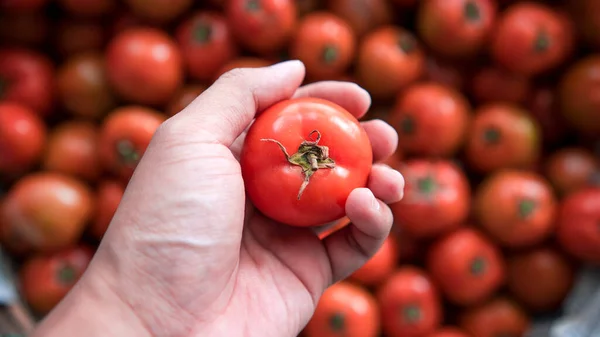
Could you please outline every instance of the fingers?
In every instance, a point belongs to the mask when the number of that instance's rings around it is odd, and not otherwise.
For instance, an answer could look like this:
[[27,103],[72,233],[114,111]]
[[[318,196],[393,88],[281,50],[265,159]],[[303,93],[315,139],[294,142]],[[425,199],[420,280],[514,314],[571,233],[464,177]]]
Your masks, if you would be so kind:
[[368,135],[373,149],[373,159],[375,162],[383,160],[389,157],[396,151],[398,140],[398,136],[395,130],[387,123],[381,120],[373,120],[361,123]]
[[368,187],[378,199],[387,204],[395,203],[402,200],[405,182],[401,173],[383,164],[375,164],[372,168],[368,183]]
[[293,97],[295,98],[304,97],[314,97],[328,100],[341,106],[353,115],[358,119],[365,115],[371,104],[371,98],[368,92],[356,84],[350,82],[332,81],[322,81],[304,86],[297,90]]

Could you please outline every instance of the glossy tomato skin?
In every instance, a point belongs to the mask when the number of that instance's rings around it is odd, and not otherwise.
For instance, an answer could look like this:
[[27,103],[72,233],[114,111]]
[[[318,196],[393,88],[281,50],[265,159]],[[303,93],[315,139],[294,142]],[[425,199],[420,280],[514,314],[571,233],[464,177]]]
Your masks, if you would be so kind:
[[349,279],[365,286],[377,286],[386,280],[394,271],[397,266],[399,253],[398,250],[398,245],[394,236],[388,236],[388,237],[378,251],[373,255],[369,261],[351,275]]
[[55,92],[53,79],[54,75],[54,67],[48,58],[44,55],[32,50],[14,47],[16,48],[0,48],[0,82],[3,88],[0,92],[0,100],[5,100],[20,103],[29,107],[42,116],[48,115],[52,107]]
[[342,75],[350,64],[354,57],[356,47],[355,36],[351,28],[347,23],[337,16],[327,12],[315,12],[304,17],[300,23],[289,48],[290,56],[295,59],[299,59],[305,64],[306,68],[307,77],[313,80],[320,80]]
[[55,42],[56,48],[60,54],[66,57],[72,56],[80,53],[91,52],[102,52],[105,44],[108,39],[108,33],[105,27],[98,21],[72,20],[66,20],[59,23],[56,29],[56,33]]
[[421,0],[417,22],[417,29],[428,46],[440,54],[452,57],[461,57],[473,55],[482,48],[492,29],[496,15],[496,6],[494,1],[490,0]]
[[513,73],[499,67],[490,66],[481,69],[472,77],[471,88],[474,97],[479,103],[504,102],[518,104],[522,103],[527,99],[531,89],[530,79],[524,75]]
[[600,132],[600,103],[598,91],[600,87],[600,80],[596,75],[600,69],[600,56],[596,55],[590,55],[574,63],[565,71],[559,85],[559,94],[560,110],[567,121],[578,131],[593,135]]
[[541,143],[539,126],[527,112],[518,106],[506,103],[490,103],[481,106],[476,110],[468,134],[465,152],[468,163],[474,170],[484,173],[506,168],[529,168],[540,159]]
[[496,298],[476,307],[471,308],[464,312],[460,318],[460,326],[468,333],[473,336],[482,337],[513,336],[524,336],[529,327],[529,318],[521,307],[520,307],[512,300],[505,298]]
[[565,147],[553,153],[546,159],[545,165],[545,174],[554,187],[561,195],[565,195],[594,184],[600,173],[600,160],[591,152],[584,148],[570,147]]
[[47,129],[42,119],[29,108],[21,104],[8,102],[0,102],[0,175],[9,174],[9,175],[22,174],[33,166],[41,157],[47,136]]
[[379,303],[383,330],[387,337],[410,337],[423,336],[436,330],[441,323],[442,313],[438,292],[430,278],[424,271],[413,267],[402,267],[393,274],[377,291],[376,295]]
[[349,24],[356,35],[360,37],[378,27],[384,25],[391,23],[393,12],[389,4],[386,0],[327,0],[328,9],[333,13],[338,16]]
[[389,121],[398,133],[399,138],[398,143],[399,149],[405,153],[427,156],[444,157],[454,154],[463,144],[469,124],[470,114],[470,105],[462,94],[448,87],[432,82],[426,82],[411,86],[399,96],[392,109]]
[[159,126],[166,120],[166,116],[159,112],[153,109],[141,106],[131,105],[127,106],[122,106],[110,112],[101,127],[100,134],[100,145],[99,149],[101,161],[108,170],[117,175],[123,179],[128,180],[132,175],[134,170]]
[[427,268],[434,280],[450,302],[463,306],[471,306],[486,300],[505,282],[505,265],[499,250],[485,237],[479,232],[470,228],[465,228],[454,232],[442,238],[431,247],[427,259]]
[[57,126],[50,132],[42,164],[43,170],[58,172],[66,174],[90,181],[94,181],[100,176],[102,167],[100,161],[98,147],[99,134],[97,126],[93,123],[75,120],[64,122]]
[[491,53],[493,58],[497,63],[514,72],[526,75],[536,75],[552,69],[564,62],[571,53],[574,45],[574,35],[573,28],[570,22],[564,15],[543,4],[531,2],[525,2],[512,5],[499,17],[497,25],[491,44]]
[[181,88],[173,97],[167,106],[166,110],[165,110],[168,116],[173,116],[181,111],[189,105],[194,100],[201,94],[206,90],[206,86],[199,84],[190,84]]
[[[240,162],[248,196],[255,206],[266,216],[283,223],[295,226],[317,226],[343,217],[346,200],[351,191],[357,188],[366,186],[373,159],[370,141],[365,131],[354,116],[338,105],[325,100],[314,98],[299,98],[280,102],[267,109],[257,118],[248,131],[242,151]],[[300,167],[289,163],[276,143],[261,141],[261,139],[271,139],[279,141],[287,150],[290,155],[296,152],[301,142],[306,139],[313,130],[319,130],[321,138],[318,144],[329,148],[329,156],[335,163],[335,168],[318,169],[311,178],[300,199],[297,198],[304,178]]]
[[395,224],[399,226],[410,236],[416,238],[431,238],[459,228],[467,220],[471,199],[469,183],[464,173],[454,164],[448,161],[432,161],[421,159],[412,159],[404,163],[400,170],[404,177],[406,182],[404,193],[404,197],[401,201],[391,205]]
[[193,5],[193,0],[124,0],[124,1],[135,15],[150,21],[160,23],[170,22],[188,10]]
[[[108,46],[106,57],[108,76],[110,82],[116,91],[125,99],[139,104],[156,105],[166,103],[176,91],[182,83],[183,77],[183,62],[177,45],[165,32],[152,28],[134,28],[124,31],[115,36]],[[161,53],[153,52],[160,49]]]
[[187,68],[189,76],[200,81],[207,81],[213,78],[216,72],[228,62],[234,58],[237,53],[237,49],[234,38],[231,33],[225,17],[218,12],[206,11],[195,13],[180,24],[177,28],[175,35]]
[[246,56],[242,57],[235,58],[231,60],[222,66],[220,70],[216,74],[214,80],[231,70],[238,68],[257,68],[269,66],[274,63],[264,58],[254,57],[250,57]]
[[76,243],[80,238],[83,231],[93,212],[93,196],[87,185],[77,179],[63,174],[51,172],[37,172],[24,177],[12,186],[5,199],[0,212],[1,236],[4,244],[9,248],[17,252],[31,251],[48,252],[59,250]]
[[378,337],[380,332],[379,311],[375,298],[366,290],[359,286],[342,281],[331,286],[323,293],[318,303],[313,316],[304,329],[304,337],[332,337],[336,336],[359,337]]
[[457,328],[453,327],[444,327],[426,336],[427,337],[470,337],[463,331]]
[[99,240],[103,237],[111,222],[124,194],[125,188],[124,184],[120,181],[111,179],[106,179],[99,182],[96,193],[96,212],[89,228],[89,233],[95,238]]
[[575,257],[583,261],[596,264],[600,264],[600,231],[598,231],[598,224],[600,221],[600,188],[592,187],[575,192],[563,199],[558,218],[557,238],[564,250]]
[[283,47],[291,37],[297,23],[297,10],[294,0],[232,0],[227,3],[225,10],[229,25],[237,39],[248,49],[262,55],[271,53]]
[[356,76],[359,82],[373,97],[384,99],[393,97],[406,87],[421,77],[424,71],[425,61],[424,52],[418,40],[411,32],[397,26],[386,25],[368,33],[358,47],[357,55]]
[[115,9],[117,4],[117,0],[57,0],[66,11],[75,16],[84,17],[94,17],[109,14]]
[[67,294],[73,287],[81,277],[87,268],[94,254],[93,250],[89,246],[79,245],[80,246],[69,247],[55,253],[37,255],[28,259],[21,268],[19,272],[19,277],[20,289],[24,298],[32,309],[39,314],[45,314],[52,310]]
[[557,202],[549,182],[538,174],[528,171],[504,170],[488,176],[479,186],[475,195],[474,211],[479,223],[486,232],[500,244],[506,247],[517,248],[532,246],[546,239],[554,231]]
[[100,119],[117,103],[107,77],[106,64],[103,55],[95,52],[86,52],[74,56],[68,59],[58,69],[56,77],[58,96],[63,106],[75,116],[90,119]]

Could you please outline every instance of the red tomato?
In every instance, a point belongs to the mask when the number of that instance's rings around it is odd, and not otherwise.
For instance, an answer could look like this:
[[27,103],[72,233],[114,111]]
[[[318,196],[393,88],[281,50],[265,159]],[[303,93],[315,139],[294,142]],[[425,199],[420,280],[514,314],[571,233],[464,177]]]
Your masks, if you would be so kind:
[[435,332],[426,336],[427,337],[470,337],[463,331],[453,327],[443,327]]
[[474,229],[464,228],[450,234],[436,242],[430,249],[427,259],[427,267],[431,275],[447,298],[455,304],[466,306],[474,305],[487,299],[505,282],[505,265],[499,250],[486,238]]
[[470,118],[470,107],[468,101],[461,93],[450,88],[433,82],[417,84],[410,87],[399,96],[394,106],[389,119],[390,124],[395,128],[399,135],[398,146],[401,151],[408,154],[416,154],[426,156],[449,156],[457,152],[464,142]]
[[529,99],[526,105],[530,113],[539,125],[543,139],[546,143],[555,144],[560,143],[565,137],[567,133],[567,124],[561,115],[559,109],[557,99],[554,88],[545,87],[536,88],[529,96]]
[[123,0],[131,9],[133,14],[147,20],[162,23],[171,21],[187,11],[193,5],[193,0]]
[[105,61],[103,55],[93,52],[89,53],[81,53],[71,57],[58,69],[56,76],[56,80],[59,99],[64,107],[75,116],[93,119],[100,119],[117,103],[107,78]]
[[48,172],[37,172],[24,177],[12,186],[8,193],[0,210],[1,237],[3,238],[3,244],[15,251],[22,252],[31,250],[38,251],[53,251],[62,249],[78,242],[85,227],[93,212],[93,196],[87,185],[82,182],[64,174]]
[[49,17],[42,12],[11,13],[0,11],[0,41],[7,46],[17,46],[30,47],[42,45],[48,39],[50,27]]
[[126,99],[136,103],[152,105],[164,104],[170,99],[182,83],[183,79],[183,65],[180,53],[176,44],[167,34],[159,30],[151,28],[131,28],[120,33],[112,40],[107,48],[106,60],[107,64],[108,77],[117,92]]
[[481,172],[488,172],[505,168],[529,168],[540,159],[541,144],[539,127],[527,112],[518,106],[505,103],[489,103],[478,108],[473,119],[466,144],[466,158],[472,168]]
[[529,318],[526,314],[517,304],[510,300],[503,298],[496,298],[478,306],[471,308],[464,313],[460,319],[460,325],[465,331],[473,336],[482,337],[515,336],[524,336],[529,327]]
[[169,104],[167,105],[166,112],[169,116],[173,116],[181,111],[185,108],[201,94],[206,90],[206,86],[197,84],[190,84],[180,89],[173,97]]
[[47,131],[45,125],[38,115],[26,107],[18,103],[0,102],[0,175],[9,174],[11,175],[23,173],[32,167],[40,158],[45,144]]
[[330,11],[344,20],[349,24],[357,36],[362,36],[377,27],[391,23],[393,12],[389,4],[386,0],[329,0],[327,3]]
[[600,188],[587,188],[573,193],[564,198],[559,212],[557,234],[558,240],[565,251],[578,258],[586,262],[600,264],[600,232],[598,229],[598,223],[600,223]]
[[350,26],[340,18],[332,14],[325,12],[314,12],[304,17],[300,23],[295,35],[290,46],[290,56],[295,59],[299,59],[305,64],[306,68],[307,77],[314,80],[320,80],[342,75],[354,58],[355,50],[355,36]]
[[81,277],[87,268],[92,258],[94,253],[92,249],[86,246],[81,245],[70,248],[67,248],[56,253],[33,256],[24,263],[19,272],[19,277],[20,289],[24,298],[32,309],[39,314],[45,314],[52,310],[67,294],[73,287]]
[[42,165],[45,170],[58,172],[70,175],[90,181],[94,181],[101,175],[101,168],[98,149],[98,128],[93,123],[78,121],[67,121],[55,127],[50,134],[46,147],[46,151],[44,156]]
[[100,133],[100,157],[105,167],[127,181],[132,175],[134,170],[145,151],[158,127],[166,120],[166,116],[153,109],[145,107],[132,105],[120,107],[112,111],[104,121]]
[[329,287],[323,294],[318,303],[313,316],[304,329],[304,333],[305,337],[332,337],[336,336],[353,337],[375,337],[379,336],[380,329],[379,316],[379,311],[376,300],[371,294],[361,287],[345,282],[339,282]]
[[574,42],[573,29],[568,19],[562,14],[543,4],[528,1],[513,5],[506,9],[499,18],[494,36],[491,43],[491,54],[495,61],[511,71],[527,75],[536,75],[552,69],[564,62],[572,51]]
[[240,162],[248,196],[255,206],[266,216],[283,223],[296,226],[316,226],[344,217],[346,199],[352,190],[366,185],[372,164],[372,149],[367,133],[353,116],[340,106],[325,100],[314,98],[300,98],[279,102],[260,114],[248,131],[242,151]]
[[553,153],[546,159],[545,168],[546,175],[557,191],[561,194],[565,195],[593,184],[594,180],[600,175],[600,160],[591,152],[583,148],[567,147],[559,150]]
[[385,334],[390,337],[412,337],[423,336],[436,330],[440,325],[442,318],[442,310],[437,290],[427,274],[422,270],[412,267],[402,267],[391,276],[378,290],[376,295],[380,305],[382,327]]
[[293,0],[230,0],[226,6],[226,15],[231,29],[240,42],[247,48],[254,52],[261,54],[269,54],[283,47],[291,37],[295,28],[297,21],[297,9]]
[[501,68],[492,66],[480,69],[472,78],[471,87],[472,92],[477,101],[481,103],[496,102],[503,102],[519,104],[524,102],[528,98],[531,88],[530,79],[522,75],[513,73]]
[[553,194],[550,184],[542,177],[532,172],[525,171],[505,170],[489,176],[479,185],[475,195],[474,211],[480,225],[497,241],[504,246],[513,248],[530,246],[539,243],[548,237],[554,230],[557,202]]
[[366,286],[375,286],[385,281],[392,273],[397,266],[398,258],[398,248],[396,240],[393,236],[389,236],[380,248],[377,253],[374,254],[369,261],[351,275],[349,279]]
[[0,9],[5,10],[11,12],[32,12],[37,11],[43,8],[49,0],[0,0]]
[[0,100],[6,100],[20,103],[29,107],[41,115],[47,115],[50,111],[52,107],[54,96],[54,69],[52,64],[48,58],[44,55],[32,50],[17,48],[2,48],[0,52]]
[[56,47],[61,54],[67,57],[73,55],[86,52],[102,52],[108,36],[107,32],[100,22],[88,21],[65,21],[59,22],[56,33]]
[[89,228],[90,234],[98,240],[102,239],[120,203],[124,193],[125,187],[122,182],[115,180],[104,180],[99,183],[97,190],[96,203],[96,212]]
[[468,216],[471,198],[469,184],[464,172],[450,161],[429,161],[421,159],[414,159],[406,162],[404,166],[400,168],[406,182],[404,197],[401,201],[391,205],[395,223],[407,232],[409,236],[417,238],[430,238],[453,230],[463,225]]
[[219,70],[215,76],[215,80],[222,75],[227,72],[236,68],[257,68],[269,66],[273,64],[273,63],[267,60],[262,58],[250,57],[240,57],[230,61],[226,64]]
[[116,7],[117,1],[115,0],[57,0],[66,11],[75,16],[91,17],[92,16],[99,16],[111,13]]
[[359,46],[356,68],[356,75],[360,84],[376,98],[391,98],[423,75],[425,63],[424,58],[424,52],[420,44],[412,33],[402,28],[394,26],[385,26],[371,32],[366,35]]

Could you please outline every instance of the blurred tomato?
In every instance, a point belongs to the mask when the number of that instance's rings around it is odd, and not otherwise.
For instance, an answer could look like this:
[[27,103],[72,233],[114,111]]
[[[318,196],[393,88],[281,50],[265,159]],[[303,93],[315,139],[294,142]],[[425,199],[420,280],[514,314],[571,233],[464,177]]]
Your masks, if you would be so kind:
[[484,304],[471,308],[464,312],[460,320],[460,325],[465,331],[473,336],[482,337],[517,336],[524,336],[529,327],[529,318],[523,310],[515,303],[511,300],[504,298],[495,298]]
[[40,159],[46,140],[47,131],[45,125],[38,115],[22,104],[6,102],[0,102],[0,175],[16,175],[23,174],[35,164]]
[[362,36],[377,27],[391,23],[393,13],[387,0],[327,0],[328,8],[331,12],[347,22],[358,37]]
[[39,12],[23,13],[5,13],[0,11],[0,41],[7,45],[16,46],[29,47],[41,45],[45,42],[49,35],[50,25],[48,17]]
[[59,98],[63,106],[70,112],[76,116],[92,119],[98,119],[102,117],[117,103],[107,78],[106,64],[103,55],[93,52],[78,54],[67,59],[59,68],[56,75],[56,80]]
[[468,180],[464,174],[457,166],[450,162],[441,160],[431,161],[420,159],[414,159],[404,163],[400,170],[406,182],[404,197],[401,201],[391,205],[395,223],[410,236],[416,238],[431,238],[455,229],[463,225],[467,218],[469,210],[471,197]]
[[213,78],[216,72],[228,62],[233,59],[237,52],[235,42],[231,34],[224,16],[217,12],[197,12],[180,24],[177,28],[175,35],[188,70],[188,75],[196,79],[203,81],[207,81]]
[[360,84],[376,98],[392,98],[407,86],[422,76],[424,69],[424,53],[420,44],[412,33],[402,28],[394,26],[384,26],[367,34],[359,45],[356,67],[356,75]]
[[561,194],[565,195],[583,188],[587,186],[592,185],[600,173],[600,160],[591,152],[583,148],[565,147],[553,153],[546,158],[545,169],[546,175],[557,191]]
[[519,104],[524,102],[529,96],[531,85],[529,78],[519,74],[513,73],[501,68],[493,66],[489,66],[479,70],[472,79],[471,86],[471,90],[475,98],[479,103],[498,102],[503,102]]
[[353,337],[375,337],[379,336],[380,329],[379,316],[379,311],[376,300],[371,294],[361,287],[343,281],[330,286],[323,294],[318,303],[313,316],[304,329],[304,333],[305,337],[332,337],[336,336]]
[[466,75],[470,72],[469,68],[462,64],[457,62],[452,62],[447,59],[443,59],[430,54],[426,56],[423,78],[424,80],[441,84],[455,89],[456,90],[461,90],[465,89],[466,83]]
[[55,92],[53,83],[54,68],[48,57],[36,51],[27,49],[17,48],[0,48],[0,100],[5,100],[20,103],[29,107],[41,115],[47,115],[51,110]]
[[11,12],[32,12],[37,11],[43,8],[49,0],[0,0],[0,9],[5,10]]
[[106,179],[99,182],[96,195],[96,208],[94,218],[89,227],[89,231],[92,236],[99,240],[103,237],[120,203],[124,193],[125,187],[123,183],[117,180]]
[[107,32],[100,22],[90,21],[84,21],[66,20],[58,23],[56,34],[56,47],[60,54],[67,57],[69,56],[85,52],[102,52],[108,36]]
[[306,68],[307,77],[314,80],[321,80],[342,75],[353,60],[356,46],[354,33],[349,25],[337,16],[326,12],[314,12],[304,17],[300,23],[295,35],[290,45],[290,56],[301,61],[305,64]]
[[562,202],[558,219],[557,238],[564,250],[585,262],[590,262],[596,264],[600,264],[600,231],[598,228],[600,221],[600,188],[588,188],[577,191],[565,197]]
[[526,105],[532,117],[536,120],[539,125],[543,139],[546,143],[553,144],[559,143],[564,140],[567,133],[567,124],[561,115],[559,109],[557,99],[554,88],[543,86],[537,88],[532,92],[530,93],[528,101]]
[[486,300],[505,282],[505,265],[500,252],[489,240],[476,230],[469,228],[465,228],[454,232],[442,238],[431,247],[427,259],[427,267],[432,277],[450,302],[464,306],[471,306]]
[[453,327],[443,327],[435,332],[428,335],[425,337],[470,337],[464,332],[463,331]]
[[387,279],[392,273],[397,266],[398,258],[398,248],[396,240],[394,236],[389,236],[377,252],[372,256],[370,260],[359,269],[354,272],[350,277],[350,279],[366,286],[374,286],[378,285]]
[[206,86],[197,84],[189,84],[180,89],[173,97],[169,104],[167,105],[166,112],[169,116],[173,116],[181,111],[185,108],[201,94],[206,90]]
[[399,96],[394,106],[389,119],[390,124],[395,128],[399,135],[398,146],[403,153],[437,157],[439,156],[446,157],[455,153],[463,144],[469,124],[470,108],[468,101],[461,93],[450,88],[433,82],[426,82],[411,86]]
[[417,28],[420,35],[429,47],[440,54],[453,57],[461,57],[473,55],[482,48],[493,26],[496,14],[496,8],[494,0],[421,0],[417,21]]
[[164,32],[153,28],[133,28],[120,33],[108,44],[106,57],[108,77],[115,90],[124,98],[132,102],[151,105],[166,104],[183,82],[183,62],[178,47],[171,37]]
[[98,130],[97,125],[87,122],[73,120],[64,122],[55,127],[51,132],[48,139],[42,165],[43,169],[50,171],[54,171],[70,175],[90,181],[94,181],[101,175],[101,168],[98,150]]
[[39,314],[45,314],[52,310],[67,294],[73,287],[81,277],[87,268],[92,258],[94,253],[92,249],[86,246],[81,245],[70,248],[67,248],[56,253],[33,256],[24,263],[19,272],[19,287],[25,300],[34,311]]
[[111,13],[115,9],[117,4],[117,0],[58,0],[58,1],[64,9],[72,15],[76,16],[87,17],[98,16],[105,15]]
[[239,57],[232,60],[227,63],[219,70],[215,76],[215,80],[222,75],[227,72],[234,69],[239,68],[257,68],[269,66],[273,64],[273,63],[267,60],[262,58],[252,57]]
[[403,266],[391,276],[387,280],[377,291],[377,297],[380,307],[382,325],[385,335],[389,337],[416,337],[425,335],[434,331],[439,327],[443,315],[437,290],[427,274],[418,268]]
[[148,20],[161,23],[171,21],[186,12],[193,4],[193,0],[124,0],[124,1],[135,15]]

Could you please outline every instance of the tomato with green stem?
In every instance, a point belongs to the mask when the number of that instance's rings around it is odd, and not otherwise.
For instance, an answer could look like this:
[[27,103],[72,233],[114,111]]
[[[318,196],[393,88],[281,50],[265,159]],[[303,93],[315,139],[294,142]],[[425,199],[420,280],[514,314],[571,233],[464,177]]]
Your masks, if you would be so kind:
[[466,332],[473,336],[482,337],[517,336],[524,336],[528,330],[530,325],[530,319],[522,308],[511,299],[503,297],[499,297],[469,309],[462,313],[459,319],[460,325]]

